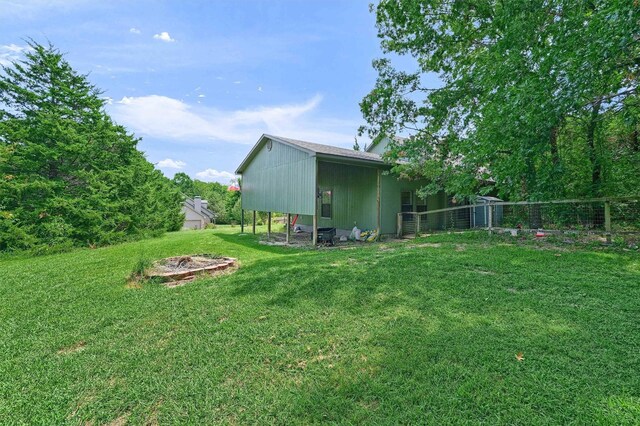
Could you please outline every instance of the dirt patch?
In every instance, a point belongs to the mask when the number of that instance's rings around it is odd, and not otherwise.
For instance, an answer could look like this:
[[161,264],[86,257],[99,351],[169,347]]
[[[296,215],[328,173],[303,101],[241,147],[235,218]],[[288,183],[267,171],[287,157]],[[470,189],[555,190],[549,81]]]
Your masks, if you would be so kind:
[[475,272],[482,275],[496,275],[496,272],[491,271],[479,270],[474,270],[474,272]]
[[161,404],[162,406],[163,401],[161,398],[159,401],[154,404],[151,408],[151,410],[145,422],[145,425],[150,426],[155,426],[159,425],[158,416],[159,418],[159,411]]
[[139,281],[132,279],[131,279],[125,284],[125,288],[132,289],[141,289],[142,287],[142,286]]
[[127,424],[128,418],[131,415],[128,413],[126,413],[121,416],[117,418],[106,424],[108,426],[123,426]]
[[81,341],[79,342],[78,342],[73,345],[59,349],[57,352],[58,355],[66,355],[79,352],[85,349],[86,345],[86,341]]
[[163,259],[155,262],[150,270],[145,273],[146,278],[160,281],[168,287],[175,287],[180,286],[192,281],[201,276],[206,275],[210,276],[233,272],[238,269],[238,264],[237,259],[206,254],[180,256]]
[[436,248],[441,247],[441,244],[439,243],[423,243],[419,244],[411,244],[406,247],[411,248],[425,248],[423,247]]

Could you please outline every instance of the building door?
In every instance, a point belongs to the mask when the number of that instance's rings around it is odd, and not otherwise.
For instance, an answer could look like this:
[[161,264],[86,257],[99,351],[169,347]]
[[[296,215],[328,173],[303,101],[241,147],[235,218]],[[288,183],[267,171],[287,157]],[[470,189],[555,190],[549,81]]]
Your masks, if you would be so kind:
[[[401,212],[403,213],[410,212],[414,212],[413,201],[413,191],[401,191]],[[413,220],[413,215],[407,214],[403,214],[403,221],[409,220]]]

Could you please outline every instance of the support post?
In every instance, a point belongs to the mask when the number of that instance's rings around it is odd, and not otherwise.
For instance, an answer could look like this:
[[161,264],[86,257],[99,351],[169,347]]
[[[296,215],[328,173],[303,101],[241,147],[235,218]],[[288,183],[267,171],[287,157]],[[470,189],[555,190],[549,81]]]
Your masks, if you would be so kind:
[[493,205],[490,203],[488,203],[486,208],[488,209],[488,224],[489,234],[492,234],[493,232]]
[[286,243],[289,244],[290,242],[290,213],[287,213],[286,216]]
[[604,202],[604,218],[605,226],[606,238],[607,244],[611,244],[612,240],[611,233],[611,204],[608,200]]
[[239,180],[240,194],[240,199],[241,219],[241,233],[244,233],[244,216],[243,199],[241,187],[241,179]]
[[376,240],[380,242],[381,220],[381,173],[380,169],[377,169],[377,202],[376,200],[377,208],[377,235]]
[[420,227],[420,221],[421,217],[420,214],[416,213],[414,213],[415,217],[415,238],[417,238],[419,237]]
[[318,177],[319,173],[319,163],[316,156],[315,167],[314,192],[314,208],[313,223],[312,228],[313,226],[312,233],[313,231],[312,238],[313,246],[316,247],[318,240],[318,216],[317,218],[318,210],[318,185],[319,181]]
[[318,233],[317,218],[317,214],[314,214],[313,217],[313,245],[316,246],[318,241]]
[[397,236],[398,238],[402,237],[402,230],[403,220],[402,213],[398,213],[397,216]]
[[254,209],[253,214],[252,231],[254,235],[256,232],[256,212]]
[[271,236],[271,212],[268,212],[268,216],[267,231],[267,236],[269,240]]

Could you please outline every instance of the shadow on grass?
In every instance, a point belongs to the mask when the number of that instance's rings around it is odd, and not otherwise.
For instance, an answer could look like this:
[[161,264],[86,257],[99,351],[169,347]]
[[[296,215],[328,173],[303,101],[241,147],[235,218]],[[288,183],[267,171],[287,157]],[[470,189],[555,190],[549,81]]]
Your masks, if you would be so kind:
[[[570,422],[579,419],[608,419],[607,408],[598,403],[618,394],[630,399],[639,382],[634,373],[639,363],[638,355],[630,355],[640,340],[632,331],[631,313],[637,309],[640,292],[634,274],[623,269],[629,260],[585,252],[557,257],[555,252],[524,249],[520,247],[475,247],[460,253],[448,247],[415,249],[396,246],[381,255],[376,247],[350,251],[307,252],[256,262],[235,276],[231,296],[248,299],[259,294],[265,298],[264,304],[274,310],[288,309],[310,318],[335,315],[345,323],[329,325],[339,339],[352,339],[367,360],[361,360],[352,353],[337,361],[332,369],[301,386],[292,402],[283,403],[281,409],[312,422],[348,420],[355,422],[370,421],[419,423],[452,418],[502,423]],[[621,267],[615,274],[606,269],[613,265]],[[525,354],[522,363],[514,356],[521,351]]]
[[214,232],[213,235],[218,238],[231,245],[236,245],[264,252],[275,254],[289,254],[300,250],[300,248],[281,246],[268,245],[259,243],[260,234],[253,235],[249,233],[242,234],[218,233]]

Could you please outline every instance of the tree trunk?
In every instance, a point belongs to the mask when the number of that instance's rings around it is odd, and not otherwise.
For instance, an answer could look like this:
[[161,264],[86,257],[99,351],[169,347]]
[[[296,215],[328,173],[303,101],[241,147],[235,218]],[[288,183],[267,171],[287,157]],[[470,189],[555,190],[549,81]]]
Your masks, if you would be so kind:
[[599,99],[594,102],[592,109],[589,122],[587,126],[587,130],[586,137],[589,150],[589,153],[592,170],[591,182],[592,186],[592,196],[598,196],[600,191],[602,175],[601,165],[598,156],[596,144],[596,133],[600,109],[602,101]]
[[558,130],[559,132],[558,126],[555,126],[551,129],[549,141],[551,152],[553,165],[556,167],[559,165],[560,161],[559,157],[557,141],[558,137]]
[[640,150],[640,145],[639,132],[637,129],[632,132],[631,139],[631,148],[633,152],[639,152]]

